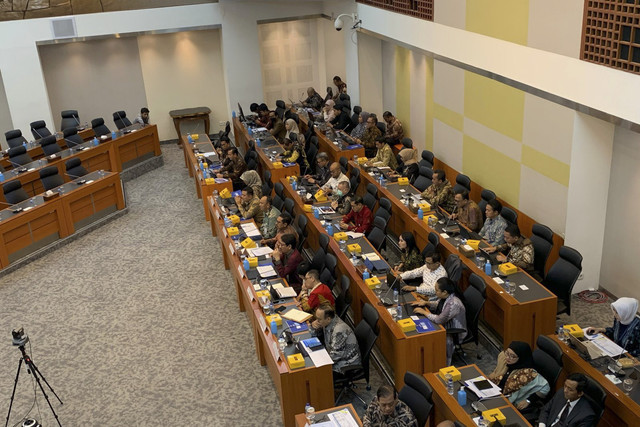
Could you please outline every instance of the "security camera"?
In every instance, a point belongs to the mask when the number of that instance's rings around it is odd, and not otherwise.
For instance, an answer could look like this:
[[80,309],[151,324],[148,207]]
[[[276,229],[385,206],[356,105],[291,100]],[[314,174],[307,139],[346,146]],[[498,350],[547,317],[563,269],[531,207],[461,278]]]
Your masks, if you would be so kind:
[[334,26],[336,30],[337,31],[341,31],[344,27],[344,23],[342,19],[343,17],[347,17],[353,20],[354,24],[352,28],[353,29],[357,29],[359,24],[360,25],[362,21],[357,19],[357,14],[353,13],[354,14],[342,14],[337,17],[334,22]]

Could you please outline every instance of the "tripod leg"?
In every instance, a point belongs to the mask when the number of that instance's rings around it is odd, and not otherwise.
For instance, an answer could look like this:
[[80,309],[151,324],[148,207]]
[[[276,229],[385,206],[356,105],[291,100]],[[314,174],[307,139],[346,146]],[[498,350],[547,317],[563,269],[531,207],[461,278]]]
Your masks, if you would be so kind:
[[20,358],[16,375],[13,389],[10,401],[10,404],[7,416],[6,421],[5,427],[9,426],[8,425],[14,399],[16,389],[20,373],[21,363],[22,365],[23,360],[24,359]]
[[61,405],[63,403],[52,387],[50,385],[43,375],[41,373],[35,364],[31,359],[28,359],[31,367],[42,379],[57,399]]
[[58,417],[42,384],[40,380],[39,376],[41,376],[37,370],[33,362],[29,359],[24,362],[30,367],[32,374],[40,388],[59,426],[62,427]]

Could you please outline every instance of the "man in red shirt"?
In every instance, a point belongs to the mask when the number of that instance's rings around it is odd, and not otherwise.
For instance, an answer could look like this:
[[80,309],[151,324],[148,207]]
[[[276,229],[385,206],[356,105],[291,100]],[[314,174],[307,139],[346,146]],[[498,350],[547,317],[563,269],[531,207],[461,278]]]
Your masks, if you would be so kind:
[[370,209],[364,205],[362,197],[356,195],[352,202],[352,209],[350,213],[344,216],[339,226],[344,230],[352,231],[362,233],[366,233],[370,231],[372,227],[373,215]]
[[302,284],[301,283],[300,277],[297,273],[298,266],[302,261],[302,256],[296,248],[296,237],[292,234],[286,234],[278,237],[275,249],[272,255],[276,270],[279,276],[286,279],[289,285],[298,293],[301,291]]
[[314,269],[307,271],[304,277],[301,292],[296,298],[300,308],[309,313],[314,313],[316,308],[321,304],[327,302],[333,307],[335,306],[335,301],[332,293],[328,286],[327,286],[320,281],[320,275],[318,271]]

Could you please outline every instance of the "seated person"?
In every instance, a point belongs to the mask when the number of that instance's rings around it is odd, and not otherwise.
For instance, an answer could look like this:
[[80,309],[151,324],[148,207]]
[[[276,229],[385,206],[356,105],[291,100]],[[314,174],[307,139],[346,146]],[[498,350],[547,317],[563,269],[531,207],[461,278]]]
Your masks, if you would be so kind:
[[415,180],[419,174],[419,166],[416,157],[417,151],[411,148],[404,148],[399,152],[399,156],[402,162],[393,173],[390,174],[390,176],[395,177],[403,177],[408,178],[411,183],[415,181]]
[[376,397],[373,399],[367,408],[363,418],[363,427],[393,426],[396,427],[418,427],[418,423],[411,409],[403,402],[398,399],[398,395],[395,389],[391,386],[385,384],[379,387],[376,393]]
[[477,232],[482,228],[483,221],[480,209],[474,201],[469,199],[469,192],[465,189],[460,189],[455,191],[454,200],[457,206],[453,213],[450,216],[451,219],[455,219],[457,220],[471,230]]
[[623,348],[635,357],[640,357],[640,318],[635,315],[638,309],[638,300],[634,298],[623,297],[610,304],[614,317],[613,327],[607,328],[598,328],[588,327],[588,334],[603,333],[618,345]]
[[296,247],[296,237],[292,234],[284,234],[286,235],[279,236],[272,256],[275,265],[275,269],[280,277],[286,279],[289,285],[298,293],[300,293],[302,285],[299,275],[297,273],[298,266],[302,261],[302,257]]
[[367,161],[367,165],[371,166],[384,167],[388,167],[394,170],[397,168],[397,160],[389,144],[390,140],[386,138],[379,138],[376,142],[377,153],[374,158]]
[[334,111],[334,119],[327,123],[336,130],[344,130],[350,125],[351,121],[349,115],[345,110],[344,105],[340,102],[338,102],[333,105]]
[[357,141],[362,138],[366,129],[367,124],[367,120],[369,117],[369,112],[361,111],[358,115],[358,124],[351,130],[350,135],[353,139]]
[[345,215],[339,225],[341,229],[361,233],[367,233],[371,230],[373,221],[373,215],[370,209],[364,205],[362,197],[358,196],[355,196],[352,201],[352,211]]
[[404,136],[404,134],[401,122],[388,111],[383,112],[383,118],[386,123],[386,130],[385,137],[390,139],[392,144],[397,144],[401,141]]
[[[553,426],[572,427],[579,427],[592,426],[596,420],[596,416],[592,407],[588,400],[582,398],[587,385],[587,379],[582,373],[571,373],[564,382],[564,387],[558,390],[550,401],[543,407],[538,420],[538,427],[549,427]],[[565,410],[569,413],[564,414]]]
[[140,114],[135,118],[134,119],[132,124],[139,124],[143,127],[148,126],[149,124],[149,115],[150,111],[147,107],[143,107],[140,111]]
[[545,378],[535,370],[533,360],[531,347],[527,343],[520,341],[512,341],[506,349],[498,355],[496,369],[486,377],[496,384],[502,391],[502,392],[516,408],[522,411],[530,405],[531,399],[543,398],[549,393],[550,389],[549,385]]
[[312,184],[316,184],[321,187],[325,185],[327,181],[331,178],[331,173],[329,167],[330,160],[328,154],[325,152],[319,152],[316,157],[316,171],[315,175],[310,175],[308,174],[304,176],[307,181]]
[[[435,290],[435,294],[438,299],[437,302],[423,301],[411,302],[415,306],[414,313],[425,315],[431,322],[441,325],[446,325],[446,329],[459,329],[465,331],[458,334],[458,339],[463,340],[467,334],[466,315],[466,310],[463,303],[464,297],[456,284],[450,279],[446,277],[442,277],[436,281]],[[446,342],[447,348],[446,347],[447,366],[451,365],[451,361],[454,349],[454,344],[452,334],[447,334]],[[428,306],[431,313],[422,308],[417,307],[423,307]]]
[[296,135],[300,133],[299,128],[295,120],[291,118],[287,118],[285,122],[285,127],[286,131],[285,138],[293,139],[290,136],[292,133]]
[[348,177],[343,173],[340,164],[337,162],[333,162],[330,167],[330,171],[331,177],[327,181],[321,188],[326,192],[324,193],[331,194],[338,189],[338,183],[342,181],[349,181]]
[[327,302],[333,308],[335,305],[335,300],[331,291],[327,285],[323,284],[320,280],[320,274],[317,270],[313,269],[306,272],[303,279],[301,292],[299,294],[295,299],[301,309],[305,311],[313,314],[318,306]]
[[247,170],[247,166],[243,158],[240,156],[236,147],[232,147],[228,149],[227,154],[230,160],[228,164],[220,169],[217,175],[218,178],[226,178],[231,180],[233,185],[233,190],[236,191],[244,187],[244,183],[239,177]]
[[258,173],[254,170],[247,170],[239,177],[244,183],[247,186],[251,187],[255,196],[260,198],[262,195],[262,182],[260,177]]
[[283,140],[286,134],[286,129],[284,123],[280,117],[278,117],[275,111],[270,111],[269,115],[271,127],[270,132],[274,138],[279,141]]
[[[504,237],[505,243],[494,247],[485,249],[488,253],[492,253],[496,251],[503,252],[496,256],[499,262],[509,262],[528,272],[533,271],[534,255],[534,250],[533,245],[530,240],[522,236],[517,225],[513,224],[509,224],[504,232]],[[507,251],[507,255],[503,255],[504,251]]]
[[270,116],[270,112],[266,104],[265,105],[264,103],[259,106],[258,111],[258,120],[257,118],[256,122],[258,125],[266,128],[269,129],[271,125]]
[[319,305],[315,312],[316,319],[311,324],[311,334],[320,338],[334,363],[332,367],[334,374],[342,374],[346,368],[348,368],[360,366],[361,362],[359,347],[356,336],[351,328],[337,316],[334,308],[327,303]]
[[[285,138],[283,144],[285,150],[281,155],[281,161],[289,163],[298,163],[301,171],[309,171],[309,166],[304,149],[304,136],[293,133],[289,135],[294,139]],[[303,138],[301,143],[299,138]]]
[[378,120],[376,114],[370,114],[366,121],[366,126],[363,135],[359,138],[355,138],[355,141],[359,144],[364,146],[365,150],[365,155],[367,158],[371,158],[375,156],[376,152],[376,141],[382,136],[382,132],[380,130],[377,126]]
[[276,233],[275,237],[271,238],[263,238],[261,244],[269,246],[274,248],[278,240],[278,238],[286,234],[293,234],[297,241],[299,237],[292,224],[293,218],[286,212],[281,212],[276,221]]
[[322,111],[323,119],[325,123],[329,123],[335,119],[335,112],[334,108],[335,104],[335,100],[330,99],[326,101]]
[[406,271],[400,274],[400,277],[404,280],[419,278],[422,277],[422,284],[419,286],[415,286],[405,285],[402,289],[409,292],[416,291],[422,295],[433,296],[435,295],[435,285],[438,280],[443,277],[447,277],[447,273],[441,263],[441,258],[439,253],[429,251],[425,257],[425,264],[412,270]]
[[277,226],[277,220],[281,213],[277,208],[272,205],[272,200],[271,196],[263,196],[260,200],[260,208],[263,213],[263,218],[262,225],[260,229],[263,239],[271,239],[275,237],[278,231]]
[[317,93],[313,87],[309,87],[307,90],[308,97],[302,102],[302,106],[314,108],[316,110],[320,110],[324,102],[324,100],[321,95]]
[[414,235],[410,232],[403,232],[399,238],[398,245],[401,251],[401,255],[400,262],[395,265],[393,269],[394,273],[398,274],[420,268],[423,264],[423,258],[416,244]]
[[421,193],[421,197],[424,199],[434,207],[439,206],[449,213],[455,208],[455,204],[452,186],[446,178],[445,172],[442,170],[434,170],[432,176],[432,184],[425,191]]
[[257,226],[261,227],[263,219],[264,213],[260,208],[260,202],[259,198],[255,196],[252,187],[245,187],[242,191],[241,196],[236,196],[235,201],[238,208],[239,212],[243,218],[248,219],[253,218]]
[[333,194],[333,200],[331,203],[331,207],[338,213],[342,215],[346,215],[351,212],[352,207],[351,203],[350,186],[349,181],[342,181],[338,183],[338,188]]
[[229,138],[226,136],[221,136],[219,144],[215,149],[218,155],[220,162],[221,166],[226,166],[230,161],[227,155],[230,147],[231,149],[231,144]]
[[479,233],[483,239],[485,239],[490,245],[495,246],[500,245],[504,243],[504,231],[508,225],[506,220],[500,215],[502,209],[502,205],[498,200],[494,199],[488,202],[485,210],[486,220],[482,228]]

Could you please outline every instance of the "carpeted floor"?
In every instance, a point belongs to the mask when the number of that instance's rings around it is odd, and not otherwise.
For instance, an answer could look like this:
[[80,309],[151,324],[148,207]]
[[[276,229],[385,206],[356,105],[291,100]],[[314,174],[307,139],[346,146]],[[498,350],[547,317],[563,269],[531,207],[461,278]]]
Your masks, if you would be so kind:
[[[31,339],[27,351],[65,404],[60,405],[46,388],[63,426],[188,425],[251,426],[256,425],[281,426],[281,415],[275,389],[265,368],[258,364],[246,317],[238,311],[230,274],[223,269],[218,241],[212,237],[191,179],[183,165],[182,152],[174,145],[163,145],[164,166],[125,184],[130,213],[0,279],[0,367],[0,416],[6,416],[20,353],[11,343],[11,330],[23,326]],[[30,409],[34,401],[32,377],[22,368],[10,425],[18,422]],[[574,304],[573,322],[607,325],[611,322],[609,304],[593,305],[580,302]],[[47,426],[57,425],[39,390],[37,404],[30,414]],[[360,390],[368,403],[383,380],[372,366],[372,391]],[[486,356],[478,363],[488,372],[493,366],[492,358]],[[348,396],[341,403],[352,401],[360,414],[365,407]],[[475,355],[470,353],[469,362],[476,363]]]

